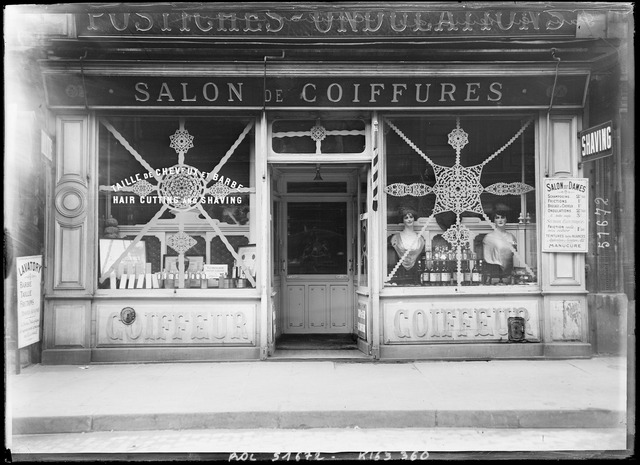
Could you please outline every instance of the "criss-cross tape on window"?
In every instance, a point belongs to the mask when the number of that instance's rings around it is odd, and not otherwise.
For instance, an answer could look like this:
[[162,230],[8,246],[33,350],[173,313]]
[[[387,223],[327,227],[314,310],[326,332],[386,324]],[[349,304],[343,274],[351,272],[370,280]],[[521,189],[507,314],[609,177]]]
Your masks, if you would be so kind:
[[[502,195],[519,195],[534,189],[524,183],[498,183],[486,188],[482,186],[480,180],[483,167],[501,153],[520,137],[532,122],[533,118],[528,119],[515,134],[502,146],[490,155],[480,164],[468,167],[462,166],[460,162],[460,154],[462,150],[469,142],[468,136],[460,125],[460,119],[456,117],[456,126],[448,136],[448,141],[456,153],[456,159],[454,165],[450,167],[438,165],[392,122],[387,119],[383,120],[392,130],[433,168],[436,180],[434,186],[418,183],[410,184],[396,183],[385,187],[385,193],[394,196],[401,196],[410,195],[419,197],[433,193],[436,197],[434,207],[431,214],[424,224],[419,234],[422,235],[430,221],[437,213],[452,212],[456,214],[456,226],[461,227],[460,218],[462,213],[469,212],[481,214],[495,232],[496,227],[485,213],[479,196],[485,191]],[[386,278],[386,282],[391,280],[410,251],[409,248],[400,259]],[[528,272],[532,273],[531,269],[524,259],[512,246],[513,253],[520,258]],[[460,251],[461,244],[456,241],[455,247]],[[458,272],[460,269],[460,263],[458,259]]]
[[[244,271],[251,284],[255,287],[255,281],[248,267],[235,251],[218,226],[201,205],[205,193],[220,199],[232,192],[255,193],[255,188],[231,188],[219,181],[208,188],[207,184],[212,181],[253,127],[254,122],[250,121],[220,161],[204,179],[196,169],[184,163],[184,155],[193,145],[193,138],[186,129],[184,119],[180,119],[178,129],[170,139],[170,147],[174,149],[178,156],[178,164],[168,170],[155,170],[143,157],[108,120],[102,118],[101,123],[146,170],[143,179],[138,179],[132,186],[118,186],[117,192],[132,192],[143,197],[156,190],[165,197],[175,199],[170,203],[163,203],[160,209],[149,222],[145,224],[129,246],[107,271],[100,276],[100,283],[104,282],[112,272],[162,215],[168,208],[177,214],[179,225],[179,232],[169,237],[169,246],[175,248],[181,258],[191,245],[190,237],[184,231],[182,212],[197,207]],[[101,192],[114,192],[113,186],[98,186]],[[153,178],[157,181],[156,185],[149,183],[146,178]],[[187,197],[190,201],[186,202]]]

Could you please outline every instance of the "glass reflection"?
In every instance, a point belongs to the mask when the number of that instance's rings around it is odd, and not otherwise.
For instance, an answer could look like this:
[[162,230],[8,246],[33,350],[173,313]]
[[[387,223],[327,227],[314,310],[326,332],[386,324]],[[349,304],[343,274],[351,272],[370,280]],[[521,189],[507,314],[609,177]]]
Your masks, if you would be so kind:
[[288,243],[287,247],[288,267],[288,274],[347,274],[347,246],[346,235],[347,205],[343,202],[314,202],[288,203]]

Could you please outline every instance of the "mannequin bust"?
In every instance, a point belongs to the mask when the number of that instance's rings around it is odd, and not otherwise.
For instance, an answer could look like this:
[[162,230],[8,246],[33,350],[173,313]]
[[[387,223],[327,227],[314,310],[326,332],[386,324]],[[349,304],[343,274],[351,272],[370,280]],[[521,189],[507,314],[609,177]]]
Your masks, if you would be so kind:
[[515,237],[505,229],[507,221],[506,211],[502,210],[496,210],[493,219],[496,229],[484,237],[483,244],[483,254],[486,265],[494,265],[489,267],[495,270],[500,277],[511,274],[513,267],[513,257],[517,242]]
[[[402,275],[412,271],[419,272],[421,270],[414,270],[418,258],[424,249],[425,241],[423,237],[414,231],[414,223],[417,215],[413,210],[402,206],[400,210],[404,227],[401,231],[392,235],[389,242],[396,252],[398,259],[404,258],[398,271],[398,277],[403,277]],[[405,273],[402,273],[403,269]]]

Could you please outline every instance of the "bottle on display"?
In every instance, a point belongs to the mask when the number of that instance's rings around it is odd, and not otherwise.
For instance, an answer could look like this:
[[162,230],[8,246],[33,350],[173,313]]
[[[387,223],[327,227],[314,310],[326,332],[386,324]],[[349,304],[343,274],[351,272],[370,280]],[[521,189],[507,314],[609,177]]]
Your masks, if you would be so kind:
[[234,261],[234,264],[232,268],[231,278],[235,280],[237,277],[237,263],[238,262]]
[[430,250],[426,250],[424,256],[425,260],[425,264],[430,263],[431,263],[432,257],[432,253]]
[[467,286],[472,284],[472,271],[470,268],[469,264],[469,260],[463,258],[462,265],[462,270],[463,278],[462,285]]
[[440,274],[438,266],[438,261],[434,259],[433,264],[433,265],[430,271],[430,285],[433,286],[438,286],[439,284],[440,278]]
[[441,269],[440,273],[441,277],[440,282],[441,280],[441,285],[445,286],[450,285],[452,274],[447,260],[443,260],[441,265]]
[[448,261],[447,264],[450,275],[449,276],[449,285],[455,286],[457,281],[457,267],[456,254],[453,248],[454,247],[450,247],[447,254]]
[[440,284],[440,272],[439,263],[438,259],[433,261],[433,266],[431,270],[431,274],[430,279],[432,287],[433,286],[439,286]]
[[480,285],[482,281],[482,260],[477,260],[472,270],[471,275],[472,285]]
[[429,267],[429,260],[427,260],[427,257],[425,253],[425,258],[423,264],[424,266],[422,270],[421,277],[421,285],[426,286],[431,285],[431,271]]
[[414,282],[417,284],[422,284],[422,278],[423,264],[423,260],[421,256],[417,261],[416,264],[416,269],[417,273],[414,276]]
[[458,284],[458,278],[462,279],[462,278],[461,274],[459,278],[458,273],[458,261],[454,259],[451,263],[451,285],[453,285],[454,286]]
[[431,279],[432,285],[438,285],[437,283],[439,280],[439,274],[437,278],[433,275],[440,272],[437,270],[439,257],[439,252],[437,247],[434,247],[432,254],[431,276]]

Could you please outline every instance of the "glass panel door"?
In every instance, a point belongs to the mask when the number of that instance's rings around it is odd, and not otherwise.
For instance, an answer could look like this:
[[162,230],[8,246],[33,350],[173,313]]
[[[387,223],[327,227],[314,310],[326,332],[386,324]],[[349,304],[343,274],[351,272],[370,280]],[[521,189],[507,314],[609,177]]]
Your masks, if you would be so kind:
[[283,225],[285,229],[284,238],[283,296],[284,318],[283,333],[330,334],[349,334],[353,332],[353,305],[352,260],[349,237],[352,233],[353,221],[350,217],[353,213],[350,204],[345,200],[300,198],[300,201],[287,200]]
[[348,274],[347,225],[347,202],[305,202],[297,203],[289,202],[288,206],[287,219],[287,275],[344,275]]

